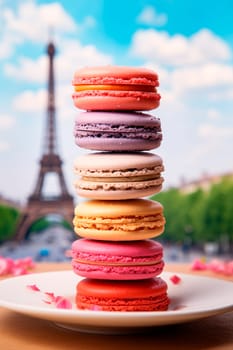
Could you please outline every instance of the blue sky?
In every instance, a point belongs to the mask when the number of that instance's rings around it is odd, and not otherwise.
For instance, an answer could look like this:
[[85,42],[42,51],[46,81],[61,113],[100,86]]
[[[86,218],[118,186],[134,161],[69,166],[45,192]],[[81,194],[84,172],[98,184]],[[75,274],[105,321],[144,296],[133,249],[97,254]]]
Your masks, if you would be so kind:
[[[229,0],[218,2],[207,0],[186,1],[174,0],[147,1],[143,0],[76,0],[50,1],[28,0],[20,1],[0,0],[0,90],[1,94],[0,115],[0,194],[13,199],[24,200],[33,190],[39,169],[38,163],[43,151],[43,137],[45,133],[47,68],[46,46],[50,37],[54,40],[57,50],[55,63],[57,120],[57,130],[60,155],[64,161],[64,172],[69,189],[73,194],[73,160],[83,151],[74,146],[73,133],[73,125],[77,112],[73,106],[71,98],[72,91],[71,82],[75,69],[85,65],[101,65],[110,64],[134,66],[144,66],[156,70],[160,77],[161,107],[150,113],[161,118],[164,137],[163,144],[156,152],[163,157],[166,170],[164,174],[166,186],[178,185],[183,177],[188,181],[197,179],[205,173],[212,175],[232,171],[233,127],[232,117],[233,105],[233,28],[232,24],[233,2]],[[53,180],[48,179],[47,188],[53,187]]]

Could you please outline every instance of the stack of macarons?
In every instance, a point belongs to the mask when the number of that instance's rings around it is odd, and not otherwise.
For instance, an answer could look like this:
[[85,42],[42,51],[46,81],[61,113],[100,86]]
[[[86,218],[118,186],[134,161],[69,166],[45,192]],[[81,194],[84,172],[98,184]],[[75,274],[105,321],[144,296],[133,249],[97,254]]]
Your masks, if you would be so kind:
[[74,89],[73,98],[74,104],[80,111],[75,122],[74,135],[76,144],[80,147],[92,151],[77,158],[74,166],[77,177],[75,184],[77,194],[86,199],[75,207],[74,230],[80,238],[73,242],[71,250],[73,271],[84,278],[77,284],[76,297],[76,306],[81,309],[112,311],[158,311],[167,310],[169,302],[166,282],[160,276],[164,266],[162,245],[153,239],[163,233],[165,221],[162,204],[145,198],[159,192],[162,187],[163,180],[162,173],[164,169],[162,159],[150,151],[160,146],[162,138],[160,119],[145,112],[157,108],[161,99],[157,91],[159,83],[157,73],[144,68],[105,66],[103,67],[87,67],[76,71],[73,80]]

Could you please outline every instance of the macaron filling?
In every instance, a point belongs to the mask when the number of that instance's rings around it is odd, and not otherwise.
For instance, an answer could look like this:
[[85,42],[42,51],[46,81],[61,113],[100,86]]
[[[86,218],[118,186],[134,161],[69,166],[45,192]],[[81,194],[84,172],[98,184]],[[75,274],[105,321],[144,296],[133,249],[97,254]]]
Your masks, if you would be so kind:
[[164,169],[163,165],[158,165],[154,167],[140,168],[118,169],[111,169],[110,171],[107,169],[82,169],[75,165],[75,173],[80,176],[82,180],[87,181],[106,182],[121,182],[130,181],[134,182],[141,181],[146,181],[156,179],[161,179],[162,184],[163,180],[160,175]]
[[165,223],[165,219],[162,213],[158,213],[154,215],[143,216],[137,217],[139,216],[131,216],[115,218],[91,217],[82,217],[77,214],[74,218],[73,222],[76,230],[81,229],[107,230],[112,231],[121,231],[134,232],[148,230],[153,230],[159,227],[163,227]]
[[86,124],[81,124],[77,122],[75,127],[74,136],[78,138],[88,137],[103,138],[121,138],[132,139],[155,140],[162,140],[161,127],[151,127],[135,126],[117,125],[97,124],[93,124],[84,123]]
[[[122,266],[120,267],[127,266],[125,267],[134,266],[148,266],[158,264],[162,263],[161,262],[161,260],[158,260],[158,257],[154,257],[153,260],[149,260],[150,259],[153,259],[148,257],[148,261],[140,261],[140,259],[134,259],[134,261],[130,262],[121,262],[123,261],[115,262],[111,262],[104,260],[89,260],[77,258],[73,258],[75,259],[73,261],[81,264],[85,264],[101,266],[103,265],[106,266]],[[116,257],[116,259],[120,259],[120,257]]]
[[111,85],[88,85],[84,84],[82,85],[75,85],[75,91],[79,92],[79,91],[98,90],[107,90],[128,91],[138,91],[153,92],[157,92],[156,87],[151,85],[122,85],[115,84]]

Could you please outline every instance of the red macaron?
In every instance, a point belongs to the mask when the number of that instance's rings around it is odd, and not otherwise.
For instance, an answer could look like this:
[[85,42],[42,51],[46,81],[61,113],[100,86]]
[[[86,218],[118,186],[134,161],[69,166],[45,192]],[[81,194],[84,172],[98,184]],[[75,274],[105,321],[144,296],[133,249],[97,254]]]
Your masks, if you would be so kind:
[[101,311],[154,311],[164,311],[168,309],[169,301],[167,293],[167,283],[161,278],[156,276],[156,278],[132,281],[112,281],[89,279],[82,279],[77,285],[76,292],[76,304],[79,309],[83,309]]

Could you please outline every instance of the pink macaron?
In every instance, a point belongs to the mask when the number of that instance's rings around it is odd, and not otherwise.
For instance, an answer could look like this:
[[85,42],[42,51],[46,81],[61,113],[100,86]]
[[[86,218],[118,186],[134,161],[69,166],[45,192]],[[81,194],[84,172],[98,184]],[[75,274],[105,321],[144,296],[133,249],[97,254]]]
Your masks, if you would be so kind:
[[78,275],[89,278],[111,280],[135,280],[151,278],[159,275],[162,271],[164,266],[163,257],[163,249],[161,244],[153,240],[146,240],[126,242],[120,242],[100,241],[84,239],[79,239],[73,242],[71,250],[72,262],[73,271]]
[[158,76],[154,71],[144,68],[117,66],[98,66],[96,67],[86,67],[79,69],[75,72],[73,80],[74,92],[72,96],[73,97],[74,105],[78,108],[86,110],[119,111],[144,111],[151,110],[158,107],[160,103],[160,96],[157,90],[159,83]]

